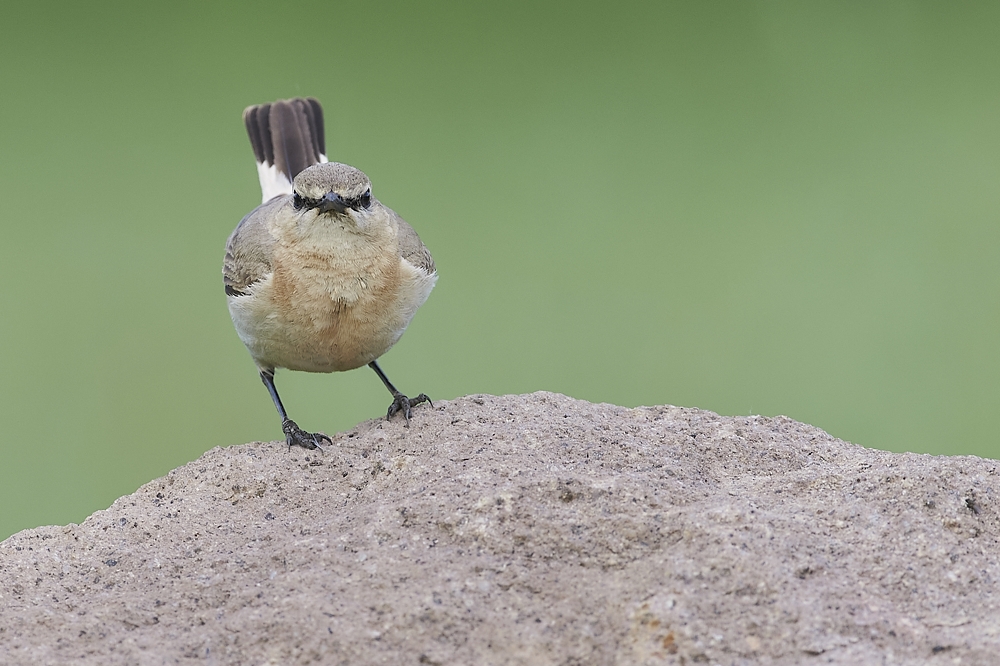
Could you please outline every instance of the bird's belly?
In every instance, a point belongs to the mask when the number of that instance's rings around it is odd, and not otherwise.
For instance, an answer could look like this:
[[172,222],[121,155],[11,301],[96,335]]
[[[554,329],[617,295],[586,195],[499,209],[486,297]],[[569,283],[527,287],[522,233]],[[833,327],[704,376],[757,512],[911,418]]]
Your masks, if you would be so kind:
[[423,290],[418,294],[411,288],[382,288],[369,293],[360,293],[349,303],[321,291],[301,288],[284,293],[282,298],[276,298],[273,277],[256,284],[252,295],[229,297],[229,308],[238,334],[259,366],[314,372],[345,371],[360,367],[378,358],[397,342],[430,289]]

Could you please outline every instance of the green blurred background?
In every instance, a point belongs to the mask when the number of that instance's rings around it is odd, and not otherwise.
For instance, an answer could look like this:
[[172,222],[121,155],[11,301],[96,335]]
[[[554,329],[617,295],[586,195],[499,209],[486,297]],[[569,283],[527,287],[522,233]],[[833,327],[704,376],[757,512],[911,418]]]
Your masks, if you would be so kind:
[[[401,390],[446,399],[471,393],[562,392],[578,398],[628,405],[671,403],[731,414],[784,414],[863,445],[892,450],[1000,457],[993,410],[1000,398],[997,300],[1000,250],[1000,4],[898,2],[474,3],[46,2],[6,6],[0,29],[0,214],[3,281],[0,291],[0,537],[36,524],[73,522],[212,447],[281,437],[275,410],[228,318],[220,272],[224,241],[239,219],[260,201],[256,172],[239,114],[246,105],[298,95],[314,95],[326,105],[329,156],[367,171],[380,198],[410,221],[433,251],[442,276],[434,293],[382,365]],[[365,369],[337,376],[279,373],[278,385],[293,417],[305,427],[333,432],[384,414],[389,397],[374,374]]]

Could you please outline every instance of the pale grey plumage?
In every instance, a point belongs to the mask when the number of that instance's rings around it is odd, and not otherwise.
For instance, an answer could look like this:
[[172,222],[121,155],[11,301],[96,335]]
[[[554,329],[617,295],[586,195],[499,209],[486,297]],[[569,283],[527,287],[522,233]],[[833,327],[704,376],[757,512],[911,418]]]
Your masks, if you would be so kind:
[[274,245],[276,241],[267,228],[267,221],[277,208],[288,203],[282,198],[274,198],[267,203],[263,204],[242,219],[228,240],[223,265],[223,277],[227,295],[246,295],[250,286],[272,272],[271,259]]

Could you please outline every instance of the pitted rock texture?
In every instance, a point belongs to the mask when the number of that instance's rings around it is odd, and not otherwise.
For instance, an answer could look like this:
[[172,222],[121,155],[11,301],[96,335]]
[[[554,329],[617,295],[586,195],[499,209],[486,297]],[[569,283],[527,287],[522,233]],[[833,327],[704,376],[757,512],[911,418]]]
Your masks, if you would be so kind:
[[216,448],[75,525],[24,530],[0,544],[0,664],[699,664],[1000,664],[1000,464],[988,459],[888,453],[859,447],[784,417],[725,417],[695,409],[667,406],[630,409],[537,392],[522,396],[473,396],[416,408],[409,429],[400,420],[373,420],[336,436],[324,452],[307,452],[275,442]]

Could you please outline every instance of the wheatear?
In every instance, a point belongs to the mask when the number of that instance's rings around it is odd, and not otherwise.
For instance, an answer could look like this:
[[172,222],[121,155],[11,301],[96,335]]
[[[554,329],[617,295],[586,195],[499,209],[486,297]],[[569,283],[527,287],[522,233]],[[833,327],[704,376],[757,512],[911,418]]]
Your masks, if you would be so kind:
[[273,382],[276,368],[313,372],[347,371],[368,364],[394,396],[386,417],[401,411],[408,424],[411,406],[430,400],[423,393],[412,399],[398,392],[375,361],[399,340],[418,308],[424,303],[438,278],[433,259],[411,226],[372,195],[370,180],[360,169],[326,160],[322,108],[317,100],[300,98],[248,107],[242,114],[255,155],[264,202],[242,219],[228,240],[222,269],[229,310],[239,337],[247,347],[279,413],[288,445],[317,448],[321,440],[332,441],[325,434],[304,432],[287,415]]

